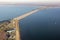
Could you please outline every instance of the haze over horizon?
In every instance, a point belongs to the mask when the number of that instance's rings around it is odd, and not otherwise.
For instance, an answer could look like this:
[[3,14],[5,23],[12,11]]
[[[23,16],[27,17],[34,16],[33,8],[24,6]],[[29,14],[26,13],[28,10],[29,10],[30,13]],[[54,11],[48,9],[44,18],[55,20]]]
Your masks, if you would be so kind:
[[60,3],[60,0],[0,0],[0,3]]

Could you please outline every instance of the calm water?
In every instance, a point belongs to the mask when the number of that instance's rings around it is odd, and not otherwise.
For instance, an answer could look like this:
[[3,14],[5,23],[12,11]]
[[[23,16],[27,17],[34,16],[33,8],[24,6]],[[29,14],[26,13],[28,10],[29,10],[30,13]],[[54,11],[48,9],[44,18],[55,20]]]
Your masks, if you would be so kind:
[[[20,21],[20,25],[21,35],[22,40],[60,40],[60,8],[50,8],[48,9],[36,12],[36,14],[33,14],[27,17]],[[31,7],[27,6],[19,6],[9,5],[11,6],[7,5],[9,6],[5,5],[7,6],[0,6],[0,20],[4,20],[11,19],[18,16],[23,14],[33,9],[37,8],[37,6],[29,6]]]

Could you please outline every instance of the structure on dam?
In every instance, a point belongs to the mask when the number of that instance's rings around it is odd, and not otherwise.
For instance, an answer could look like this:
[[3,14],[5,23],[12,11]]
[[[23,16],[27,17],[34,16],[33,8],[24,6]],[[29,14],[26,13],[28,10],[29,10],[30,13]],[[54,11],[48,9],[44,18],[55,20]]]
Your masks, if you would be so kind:
[[5,20],[0,22],[0,40],[21,40],[20,35],[21,35],[19,31],[20,31],[19,28],[19,21],[32,14],[34,14],[34,13],[39,11],[42,10],[46,9],[48,7],[40,7],[38,8],[37,8],[33,10],[22,15],[15,18],[11,20]]

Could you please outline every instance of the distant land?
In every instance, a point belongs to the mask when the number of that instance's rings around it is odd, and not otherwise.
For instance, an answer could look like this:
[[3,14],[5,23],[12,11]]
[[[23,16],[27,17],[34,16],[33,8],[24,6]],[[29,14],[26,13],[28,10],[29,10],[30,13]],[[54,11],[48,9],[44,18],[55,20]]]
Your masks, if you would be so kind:
[[17,2],[16,3],[14,2],[0,2],[0,5],[23,5],[34,6],[59,6],[60,7],[59,3],[60,5],[60,2],[35,2],[25,3],[19,2],[21,3]]

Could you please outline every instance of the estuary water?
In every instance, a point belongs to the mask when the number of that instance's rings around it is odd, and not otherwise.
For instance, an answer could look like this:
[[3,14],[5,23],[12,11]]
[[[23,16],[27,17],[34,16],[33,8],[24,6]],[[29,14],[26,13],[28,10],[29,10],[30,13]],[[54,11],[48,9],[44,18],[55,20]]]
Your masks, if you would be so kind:
[[[60,8],[50,8],[40,11],[36,12],[36,13],[29,16],[19,21],[21,22],[19,23],[20,25],[21,39],[24,40],[60,40]],[[40,6],[32,6],[18,5],[0,5],[0,21],[5,20],[13,19],[14,18],[19,16],[32,10],[37,8],[38,7]]]

